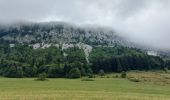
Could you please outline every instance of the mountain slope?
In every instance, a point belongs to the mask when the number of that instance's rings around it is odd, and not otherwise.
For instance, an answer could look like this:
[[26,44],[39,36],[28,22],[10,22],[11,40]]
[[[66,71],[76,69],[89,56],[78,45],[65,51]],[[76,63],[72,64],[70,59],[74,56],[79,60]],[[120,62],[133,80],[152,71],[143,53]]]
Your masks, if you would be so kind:
[[1,25],[0,30],[0,37],[1,43],[26,43],[30,44],[39,43],[79,43],[79,42],[91,45],[112,45],[116,43],[116,44],[123,45],[130,45],[130,43],[129,43],[117,35],[116,35],[114,31],[110,29],[100,28],[84,28],[73,25],[68,24],[66,23],[62,23],[52,22],[50,23],[33,23],[21,24],[17,24],[9,26],[3,27]]
[[49,77],[70,77],[72,70],[76,70],[83,76],[90,76],[94,73],[98,73],[100,70],[104,70],[106,72],[118,72],[132,70],[139,70],[162,69],[169,68],[170,63],[166,61],[159,56],[151,56],[144,52],[139,49],[135,49],[133,44],[118,36],[113,30],[105,28],[84,27],[80,27],[72,25],[65,23],[28,23],[26,24],[16,24],[5,26],[0,26],[0,76],[13,77],[32,77],[37,76],[42,73],[47,73]]

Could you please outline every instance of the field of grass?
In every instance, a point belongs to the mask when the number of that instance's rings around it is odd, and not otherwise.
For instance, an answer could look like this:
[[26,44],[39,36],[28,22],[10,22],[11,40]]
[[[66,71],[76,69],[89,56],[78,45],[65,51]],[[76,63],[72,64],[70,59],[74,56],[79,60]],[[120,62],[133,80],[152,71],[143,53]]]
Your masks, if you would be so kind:
[[129,79],[113,78],[95,78],[94,81],[81,81],[81,79],[61,79],[63,78],[57,79],[48,79],[48,81],[35,81],[34,78],[0,78],[0,100],[52,100],[170,100],[170,85],[168,84],[163,85],[153,84],[142,82],[134,82],[127,80]]

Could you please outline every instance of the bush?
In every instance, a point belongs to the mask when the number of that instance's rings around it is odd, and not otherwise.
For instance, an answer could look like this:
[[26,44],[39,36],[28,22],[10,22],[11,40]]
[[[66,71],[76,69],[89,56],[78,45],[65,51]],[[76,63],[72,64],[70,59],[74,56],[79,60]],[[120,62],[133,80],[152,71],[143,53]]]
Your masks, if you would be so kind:
[[82,78],[81,81],[95,81],[93,79],[89,78]]
[[95,76],[93,74],[93,70],[90,68],[87,69],[87,74],[88,78],[94,78]]
[[88,78],[94,78],[96,77],[92,74],[88,74]]
[[105,77],[108,78],[110,78],[110,76]]
[[167,67],[166,66],[163,70],[166,72],[164,73],[168,73],[169,71]]
[[121,75],[122,78],[126,78],[127,75],[126,72],[122,72]]
[[111,77],[113,78],[119,78],[119,76],[118,75],[114,75],[114,76]]
[[24,77],[24,75],[23,68],[21,67],[11,66],[10,65],[6,71],[5,71],[4,75],[5,77],[16,78],[20,78]]
[[46,80],[47,76],[47,74],[46,73],[42,73],[41,75],[40,73],[37,80],[44,81]]
[[80,68],[81,76],[86,76],[87,74],[85,70],[86,69],[82,67]]
[[119,78],[119,75],[116,75],[115,78]]
[[64,76],[63,72],[64,74],[64,71],[62,67],[58,67],[54,66],[55,67],[50,67],[48,71],[48,77],[53,78],[60,78]]
[[79,69],[77,68],[72,68],[69,73],[68,76],[68,78],[80,78],[81,77],[81,73]]
[[104,70],[101,69],[99,72],[100,77],[101,76],[104,76],[105,74]]
[[130,81],[135,82],[140,82],[140,80],[136,78],[128,78]]

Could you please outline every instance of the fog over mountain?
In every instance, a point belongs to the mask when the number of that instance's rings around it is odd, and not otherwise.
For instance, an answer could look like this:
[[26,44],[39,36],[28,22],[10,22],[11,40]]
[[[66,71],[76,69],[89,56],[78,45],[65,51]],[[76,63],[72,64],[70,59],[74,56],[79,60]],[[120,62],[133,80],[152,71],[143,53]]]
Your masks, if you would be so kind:
[[170,50],[170,18],[170,0],[0,0],[0,14],[1,12],[0,21],[1,24],[7,24],[17,22],[25,21],[38,22],[61,21],[67,22],[80,25],[96,25],[113,28],[118,34],[134,42],[147,46],[152,46],[157,48],[166,50]]

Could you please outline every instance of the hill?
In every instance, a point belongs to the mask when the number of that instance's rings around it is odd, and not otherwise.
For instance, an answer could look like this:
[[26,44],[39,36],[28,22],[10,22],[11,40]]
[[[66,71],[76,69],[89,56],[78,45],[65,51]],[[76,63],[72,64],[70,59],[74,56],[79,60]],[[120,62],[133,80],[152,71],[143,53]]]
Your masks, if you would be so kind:
[[162,59],[162,57],[157,55],[148,55],[148,53],[134,47],[133,43],[127,41],[116,34],[113,30],[105,28],[93,27],[91,28],[74,26],[66,23],[56,23],[52,22],[50,23],[28,23],[16,24],[4,26],[0,26],[0,75],[8,77],[32,77],[37,76],[42,73],[47,73],[49,77],[67,77],[71,74],[72,70],[78,70],[81,76],[90,76],[97,73],[101,70],[105,72],[119,72],[131,70],[150,70],[157,69],[157,70],[169,68],[170,65],[169,60]]

